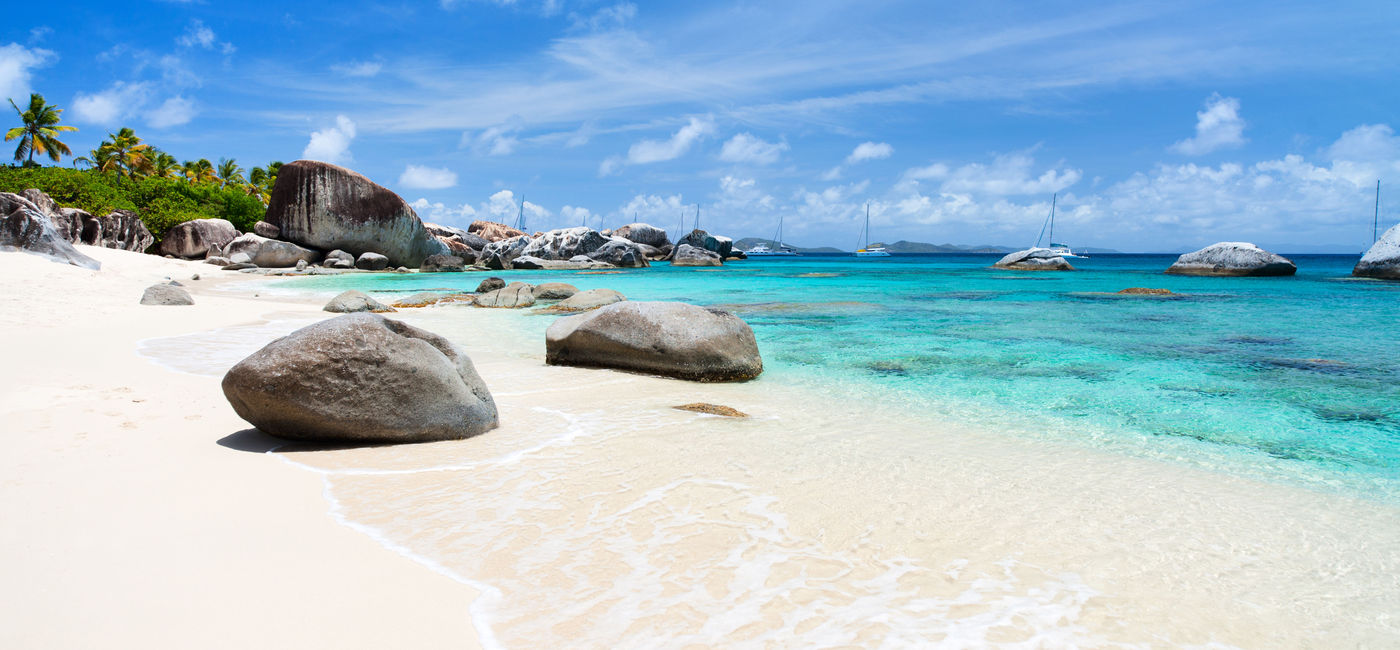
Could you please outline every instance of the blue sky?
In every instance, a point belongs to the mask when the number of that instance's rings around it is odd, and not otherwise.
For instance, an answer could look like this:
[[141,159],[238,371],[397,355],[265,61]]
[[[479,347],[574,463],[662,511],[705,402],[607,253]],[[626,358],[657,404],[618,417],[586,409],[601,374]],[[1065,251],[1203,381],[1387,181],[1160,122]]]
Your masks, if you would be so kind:
[[1032,243],[1058,191],[1057,237],[1072,245],[1148,251],[1191,249],[1220,240],[1247,240],[1288,251],[1358,252],[1369,245],[1374,182],[1382,178],[1382,220],[1400,221],[1400,3],[1230,2],[1091,3],[1083,2],[738,2],[650,3],[443,0],[430,2],[80,2],[12,7],[0,37],[0,92],[20,100],[33,89],[66,110],[64,120],[82,129],[67,140],[81,153],[123,125],[181,159],[233,157],[245,166],[310,157],[348,165],[405,196],[427,220],[463,226],[477,217],[513,221],[523,195],[530,228],[619,225],[637,218],[672,230],[699,206],[702,227],[734,236],[770,236],[782,215],[789,243],[853,248],[868,203],[874,239],[1018,245]]

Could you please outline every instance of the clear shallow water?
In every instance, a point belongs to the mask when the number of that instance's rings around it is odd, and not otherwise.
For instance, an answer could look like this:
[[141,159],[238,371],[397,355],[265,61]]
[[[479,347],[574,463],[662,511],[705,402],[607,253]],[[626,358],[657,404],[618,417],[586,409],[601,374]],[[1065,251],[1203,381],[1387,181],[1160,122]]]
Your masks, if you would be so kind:
[[[988,269],[996,257],[939,255],[860,260],[844,256],[740,261],[718,269],[672,269],[665,265],[608,274],[520,271],[502,275],[527,282],[564,281],[582,288],[609,287],[640,300],[677,300],[732,309],[754,327],[768,370],[759,382],[797,382],[882,412],[955,419],[1024,436],[1043,436],[1239,474],[1385,498],[1400,494],[1400,355],[1400,284],[1350,279],[1354,256],[1296,256],[1300,274],[1289,278],[1188,278],[1163,275],[1172,256],[1101,256],[1076,262],[1076,273],[1012,272]],[[350,287],[387,294],[431,289],[472,290],[485,275],[475,274],[351,275],[295,280],[288,288],[331,292]],[[519,335],[543,344],[543,332],[553,317],[520,315]],[[1167,297],[1116,296],[1111,293],[1133,286],[1165,288],[1182,295]]]

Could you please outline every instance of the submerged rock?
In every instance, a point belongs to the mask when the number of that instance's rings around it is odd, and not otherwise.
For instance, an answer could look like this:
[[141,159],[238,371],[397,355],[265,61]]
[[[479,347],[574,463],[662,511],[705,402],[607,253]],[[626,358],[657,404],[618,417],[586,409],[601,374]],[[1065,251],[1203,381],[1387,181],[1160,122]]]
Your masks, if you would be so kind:
[[495,308],[521,308],[533,306],[536,301],[533,292],[534,287],[526,283],[514,282],[503,288],[477,295],[474,299],[473,304],[480,307]]
[[319,161],[300,160],[283,165],[279,170],[265,217],[267,222],[278,228],[283,239],[323,250],[342,249],[353,255],[370,252],[382,253],[395,265],[419,266],[429,255],[447,253],[447,246],[428,233],[412,208],[398,195],[351,170]]
[[498,426],[498,414],[493,399],[464,350],[438,335],[373,314],[352,314],[323,321],[276,340],[232,367],[221,382],[224,394],[239,416],[268,434],[294,440],[341,443],[404,443],[459,439],[481,434]]
[[623,302],[603,307],[589,313],[559,318],[546,331],[547,364],[624,369],[699,381],[740,381],[754,378],[762,372],[762,362],[752,329],[742,320],[730,313],[676,302]]
[[193,297],[184,289],[174,283],[160,283],[146,288],[140,300],[140,304],[147,305],[177,306],[194,305]]
[[1016,270],[1074,270],[1073,266],[1068,263],[1063,257],[1046,248],[1032,248],[1006,255],[993,265],[993,268]]
[[419,292],[399,299],[391,304],[396,308],[419,308],[434,305],[444,301],[457,302],[468,301],[472,298],[465,294],[452,294],[433,292]]
[[335,313],[373,312],[394,312],[394,309],[379,302],[362,292],[355,290],[348,290],[332,298],[323,308],[323,311]]
[[1131,287],[1115,292],[1120,295],[1175,295],[1173,292],[1167,289],[1155,288]]
[[1286,276],[1296,274],[1296,265],[1286,258],[1259,248],[1252,243],[1242,242],[1220,242],[1197,251],[1181,255],[1165,272],[1170,274],[1204,276]]
[[1400,279],[1400,224],[1390,228],[1373,245],[1355,266],[1352,272],[1353,276],[1386,279]]

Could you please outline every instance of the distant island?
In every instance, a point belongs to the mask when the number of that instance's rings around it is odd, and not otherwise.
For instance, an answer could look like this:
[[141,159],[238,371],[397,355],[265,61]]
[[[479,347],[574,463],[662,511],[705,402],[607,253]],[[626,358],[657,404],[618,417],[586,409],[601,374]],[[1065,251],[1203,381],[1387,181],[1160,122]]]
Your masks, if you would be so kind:
[[[1004,254],[1025,248],[997,245],[977,245],[937,244],[901,240],[884,246],[888,252],[899,254],[955,253],[966,254]],[[772,248],[777,248],[777,242],[765,238],[748,237],[734,241],[734,248],[741,250],[747,250],[762,243]],[[832,247],[824,247],[806,248],[786,242],[785,245],[801,253],[843,253],[852,252]],[[1083,248],[1081,252],[1101,254],[1120,253],[1116,250],[1103,248]]]

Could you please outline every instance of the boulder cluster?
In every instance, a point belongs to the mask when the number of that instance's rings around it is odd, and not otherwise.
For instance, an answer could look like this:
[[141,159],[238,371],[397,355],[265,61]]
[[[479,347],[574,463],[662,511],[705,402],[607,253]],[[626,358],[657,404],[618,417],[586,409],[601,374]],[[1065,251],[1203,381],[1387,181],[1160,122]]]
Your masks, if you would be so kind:
[[128,211],[115,211],[104,216],[96,216],[75,208],[61,208],[45,193],[37,189],[29,189],[19,194],[0,192],[0,250],[21,250],[42,255],[56,261],[96,270],[101,264],[73,247],[74,243],[133,251],[145,251],[154,241],[154,237],[136,215]]

